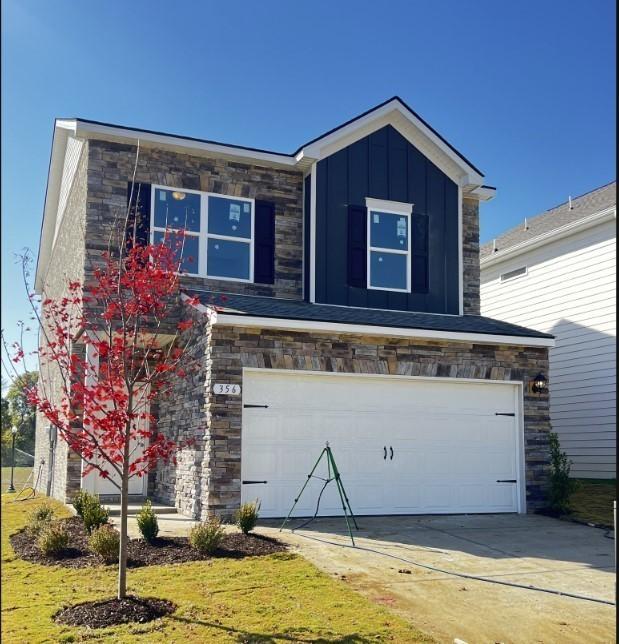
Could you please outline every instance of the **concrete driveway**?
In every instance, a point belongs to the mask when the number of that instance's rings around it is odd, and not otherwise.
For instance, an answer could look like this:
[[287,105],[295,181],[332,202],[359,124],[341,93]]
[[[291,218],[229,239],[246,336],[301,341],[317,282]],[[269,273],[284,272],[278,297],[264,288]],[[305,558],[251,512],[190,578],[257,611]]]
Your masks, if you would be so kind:
[[460,577],[433,569],[483,577],[492,580],[542,588],[614,602],[614,541],[606,537],[603,530],[535,515],[460,515],[421,517],[364,517],[358,519],[360,530],[354,532],[357,548],[350,548],[350,541],[343,518],[319,519],[301,530],[279,532],[275,523],[265,521],[258,531],[282,538],[322,570],[341,579],[354,589],[400,614],[441,642],[452,642],[456,637],[470,643],[487,642],[572,642],[615,642],[615,607],[608,604]]

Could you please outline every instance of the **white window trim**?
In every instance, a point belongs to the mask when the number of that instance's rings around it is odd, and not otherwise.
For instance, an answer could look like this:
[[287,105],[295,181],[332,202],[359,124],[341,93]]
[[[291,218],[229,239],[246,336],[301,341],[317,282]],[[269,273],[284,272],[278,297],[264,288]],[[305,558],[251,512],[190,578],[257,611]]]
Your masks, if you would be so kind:
[[[411,292],[411,236],[412,232],[411,228],[413,204],[408,204],[404,203],[370,198],[366,198],[367,215],[367,290],[373,290],[409,293]],[[381,213],[390,214],[407,217],[407,250],[403,250],[373,246],[371,243],[371,216],[373,211],[378,211]],[[405,255],[407,255],[406,288],[404,289],[371,286],[371,252],[378,252]]]
[[[194,236],[199,238],[198,272],[184,272],[183,275],[234,282],[254,283],[254,257],[255,235],[255,199],[211,192],[206,192],[152,183],[151,191],[150,238],[150,242],[154,243],[154,231],[166,233],[166,230],[154,225],[155,209],[155,198],[156,190],[160,189],[172,192],[176,191],[200,195],[200,232],[185,231],[186,236]],[[251,203],[251,238],[246,238],[217,234],[208,232],[208,200],[209,196]],[[208,239],[218,239],[248,244],[250,249],[249,256],[249,279],[209,275],[207,271]],[[171,228],[167,230],[176,230]]]

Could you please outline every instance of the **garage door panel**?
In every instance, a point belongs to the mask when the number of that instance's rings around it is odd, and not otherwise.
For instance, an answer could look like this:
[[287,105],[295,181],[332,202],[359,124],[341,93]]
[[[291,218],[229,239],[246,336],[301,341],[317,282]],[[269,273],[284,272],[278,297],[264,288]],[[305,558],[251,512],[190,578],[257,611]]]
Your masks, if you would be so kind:
[[[518,510],[518,489],[516,485],[497,484],[496,479],[517,479],[517,421],[515,417],[495,416],[496,412],[515,413],[515,387],[488,383],[480,385],[459,382],[323,375],[265,370],[244,372],[244,402],[269,405],[266,409],[244,409],[241,452],[243,479],[269,480],[266,486],[243,486],[242,500],[254,498],[259,493],[262,499],[262,516],[285,516],[328,440],[354,512],[361,514],[474,512],[512,512]],[[295,516],[313,515],[323,481],[311,479],[295,510]],[[321,500],[320,515],[343,514],[336,485],[333,481],[327,487]],[[315,473],[323,478],[327,476],[326,459]]]

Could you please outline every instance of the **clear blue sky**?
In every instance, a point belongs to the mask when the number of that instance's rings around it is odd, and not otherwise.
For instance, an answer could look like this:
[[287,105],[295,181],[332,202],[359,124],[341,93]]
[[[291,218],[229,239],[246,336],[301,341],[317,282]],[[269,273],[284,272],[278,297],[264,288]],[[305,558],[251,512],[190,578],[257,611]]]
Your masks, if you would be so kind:
[[611,0],[525,0],[518,2],[488,0],[322,1],[187,1],[3,0],[2,17],[2,325],[9,331],[25,313],[12,253],[25,246],[37,250],[54,118],[74,116],[282,151],[294,151],[295,147],[397,93],[487,175],[487,182],[498,187],[497,199],[482,207],[481,236],[484,242],[526,217],[615,179],[615,3]]

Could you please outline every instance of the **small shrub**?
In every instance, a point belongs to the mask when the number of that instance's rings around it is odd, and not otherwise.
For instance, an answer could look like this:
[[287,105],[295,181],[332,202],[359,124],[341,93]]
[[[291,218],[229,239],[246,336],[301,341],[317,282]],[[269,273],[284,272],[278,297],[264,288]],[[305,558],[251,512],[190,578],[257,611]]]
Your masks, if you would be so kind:
[[244,534],[248,534],[253,530],[257,523],[259,516],[260,503],[257,499],[256,501],[242,504],[236,516],[236,524]]
[[159,530],[157,517],[155,513],[152,509],[151,500],[147,500],[137,515],[137,525],[142,535],[147,542],[152,543],[157,536]]
[[90,495],[90,498],[87,498],[83,504],[82,509],[82,519],[86,530],[90,535],[93,530],[100,527],[108,522],[109,514],[109,510],[103,507],[97,497]]
[[578,481],[569,477],[571,466],[571,462],[568,458],[566,453],[561,451],[558,435],[552,431],[549,436],[550,454],[550,479],[549,502],[550,508],[555,512],[562,514],[570,512],[570,496],[578,487]]
[[37,535],[50,524],[54,517],[54,512],[52,507],[49,503],[45,503],[35,508],[29,515],[27,522],[27,528],[32,534]]
[[42,554],[52,557],[56,557],[67,548],[69,541],[69,535],[65,529],[64,525],[58,521],[49,522],[47,526],[42,529],[37,540],[37,544]]
[[84,508],[87,504],[97,500],[97,498],[92,494],[85,490],[79,490],[73,498],[72,503],[76,512],[79,517],[83,519]]
[[93,553],[97,555],[106,563],[114,563],[118,561],[119,551],[120,535],[112,526],[106,525],[102,525],[94,529],[88,541],[89,548]]
[[205,521],[193,527],[190,532],[189,540],[192,547],[202,554],[212,554],[217,549],[221,542],[224,535],[224,532],[221,521],[218,517],[212,516]]

